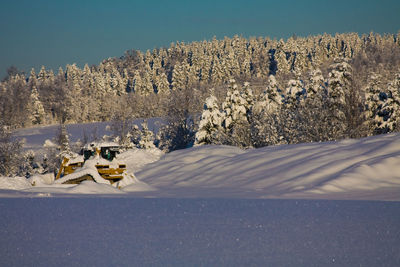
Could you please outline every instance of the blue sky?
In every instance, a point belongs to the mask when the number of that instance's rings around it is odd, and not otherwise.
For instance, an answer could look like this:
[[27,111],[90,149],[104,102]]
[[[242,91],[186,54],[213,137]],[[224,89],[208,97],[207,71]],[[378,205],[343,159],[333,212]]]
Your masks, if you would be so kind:
[[268,36],[272,38],[286,38],[294,34],[301,36],[324,33],[349,32],[367,33],[371,31],[382,33],[396,33],[400,28],[400,0],[365,0],[361,1],[343,0],[309,0],[297,1],[281,0],[277,1],[263,0],[231,0],[173,1],[159,0],[155,1],[101,0],[71,0],[67,1],[61,0],[54,1],[40,0],[1,0],[0,5],[0,79],[4,76],[8,67],[12,65],[27,72],[33,67],[38,70],[43,65],[56,71],[59,66],[76,63],[81,67],[86,63],[95,64],[106,58],[120,56],[128,49],[146,50],[161,47],[168,47],[171,42],[180,41],[186,42],[208,40],[215,36],[220,39],[226,36],[231,37],[236,34],[246,37],[255,36]]

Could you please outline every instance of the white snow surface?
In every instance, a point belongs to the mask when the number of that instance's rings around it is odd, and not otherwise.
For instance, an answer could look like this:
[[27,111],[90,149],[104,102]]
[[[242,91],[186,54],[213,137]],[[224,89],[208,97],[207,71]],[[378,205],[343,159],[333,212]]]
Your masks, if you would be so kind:
[[3,189],[18,190],[22,190],[31,187],[31,185],[28,180],[24,177],[4,177],[0,176],[0,190]]
[[316,198],[351,199],[400,200],[400,134],[390,134],[354,140],[345,140],[338,142],[332,142],[277,146],[246,150],[223,146],[209,146],[197,147],[167,154],[163,159],[150,165],[142,171],[137,173],[137,177],[148,184],[159,188],[163,191],[171,190],[177,194],[220,197],[271,198]]
[[20,177],[0,178],[0,196],[13,197],[14,192],[25,191],[23,192],[98,194],[119,194],[143,197],[181,197],[262,198],[331,199],[378,200],[400,201],[400,134],[396,133],[359,139],[351,139],[335,142],[330,142],[275,146],[244,150],[235,147],[223,146],[198,146],[165,154],[156,149],[148,150],[132,149],[118,156],[127,163],[128,173],[133,173],[132,181],[121,186],[121,190],[106,184],[99,184],[87,182],[79,185],[58,185],[36,182],[34,187],[26,180]]

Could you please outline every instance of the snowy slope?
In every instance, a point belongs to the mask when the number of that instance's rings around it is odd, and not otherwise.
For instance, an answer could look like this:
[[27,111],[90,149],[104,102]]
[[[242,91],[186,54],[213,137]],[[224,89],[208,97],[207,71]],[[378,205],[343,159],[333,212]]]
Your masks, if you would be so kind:
[[140,180],[159,188],[161,192],[171,195],[226,197],[269,198],[273,197],[286,198],[324,198],[347,199],[382,199],[400,200],[400,134],[390,134],[356,140],[346,140],[338,142],[317,143],[268,147],[243,151],[236,148],[220,146],[212,146],[196,147],[168,154],[161,160],[148,166],[136,175]]
[[[169,153],[158,160],[162,155],[159,150],[133,150],[123,154],[129,170],[142,182],[141,186],[131,185],[122,188],[123,193],[134,196],[153,197],[197,197],[250,198],[314,198],[345,199],[400,200],[400,134],[389,134],[355,140],[345,140],[338,142],[315,143],[295,145],[287,145],[245,150],[226,146],[201,146]],[[0,178],[0,188],[22,190],[30,192],[85,193],[84,188],[73,190],[54,185],[38,186],[31,188],[19,179],[15,179],[15,184],[4,178]],[[2,190],[0,194],[6,196],[13,193]],[[91,192],[102,193],[96,184],[96,190],[87,190]],[[103,193],[107,194],[115,191],[106,189]]]

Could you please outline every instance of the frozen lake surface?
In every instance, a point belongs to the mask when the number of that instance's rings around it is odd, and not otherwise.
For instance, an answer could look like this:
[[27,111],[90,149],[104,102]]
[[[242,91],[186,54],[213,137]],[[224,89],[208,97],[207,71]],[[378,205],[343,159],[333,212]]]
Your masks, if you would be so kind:
[[3,266],[210,266],[400,266],[400,202],[366,201],[233,199],[195,199],[112,197],[95,197],[77,196],[65,198],[4,198],[0,200],[0,258]]

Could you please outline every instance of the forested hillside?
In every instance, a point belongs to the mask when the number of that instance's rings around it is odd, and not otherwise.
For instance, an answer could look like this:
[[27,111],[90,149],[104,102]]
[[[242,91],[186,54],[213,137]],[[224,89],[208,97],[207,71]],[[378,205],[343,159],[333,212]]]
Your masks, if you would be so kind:
[[325,34],[303,38],[294,36],[285,41],[266,38],[244,38],[237,36],[225,39],[188,43],[175,42],[168,48],[160,48],[144,53],[134,50],[127,51],[121,58],[110,58],[94,66],[85,65],[82,70],[75,65],[69,65],[55,73],[43,67],[26,75],[11,67],[0,85],[0,112],[1,124],[9,129],[36,125],[114,120],[123,121],[135,118],[166,117],[170,130],[162,132],[160,144],[170,150],[183,147],[190,143],[217,143],[236,145],[242,147],[257,147],[274,144],[332,140],[350,137],[357,137],[389,132],[398,130],[400,118],[400,33],[383,35],[372,33],[361,36],[355,33],[331,35]]

